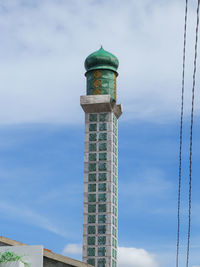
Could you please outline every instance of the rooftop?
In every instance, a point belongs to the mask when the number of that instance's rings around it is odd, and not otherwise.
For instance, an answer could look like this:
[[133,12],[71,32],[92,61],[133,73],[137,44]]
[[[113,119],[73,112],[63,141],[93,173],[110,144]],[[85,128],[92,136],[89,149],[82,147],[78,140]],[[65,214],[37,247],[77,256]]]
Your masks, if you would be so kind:
[[[90,265],[77,260],[55,253],[48,249],[44,249],[44,262],[44,266],[57,266],[58,263],[60,265],[58,266],[69,267],[93,267]],[[21,246],[28,245],[2,236],[0,236],[0,246]],[[46,265],[45,262],[50,262],[50,265]]]

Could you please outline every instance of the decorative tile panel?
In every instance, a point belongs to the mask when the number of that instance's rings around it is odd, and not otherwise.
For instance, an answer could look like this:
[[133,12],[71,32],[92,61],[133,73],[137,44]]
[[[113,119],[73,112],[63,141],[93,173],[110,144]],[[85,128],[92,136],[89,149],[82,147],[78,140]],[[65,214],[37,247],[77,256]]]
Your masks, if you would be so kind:
[[89,131],[97,131],[97,124],[89,124]]
[[88,184],[88,192],[96,192],[96,184]]
[[106,204],[99,204],[98,207],[98,212],[106,212]]
[[102,113],[100,114],[99,115],[99,119],[102,123],[103,122],[108,120],[108,113]]
[[99,247],[98,250],[98,256],[106,256],[106,248],[104,247]]
[[107,143],[99,143],[99,151],[106,151],[107,149]]
[[95,133],[91,134],[89,134],[89,141],[96,141],[97,139],[97,134]]
[[96,171],[96,163],[89,163],[88,168],[89,171]]
[[95,266],[95,258],[89,258],[87,261],[87,263],[93,266]]
[[98,194],[98,202],[106,202],[106,198],[107,200],[106,195],[105,193],[104,193],[102,194]]
[[105,215],[98,215],[98,223],[106,223],[106,220],[107,216]]
[[100,160],[105,161],[107,160],[107,153],[99,153],[99,160],[102,161]]
[[98,176],[98,180],[101,181],[106,181],[107,179],[107,173],[99,173]]
[[98,234],[105,234],[106,232],[106,226],[104,225],[99,225],[98,228]]
[[95,245],[95,237],[88,237],[88,245]]
[[105,245],[106,243],[106,236],[98,236],[98,245]]
[[[88,234],[96,234],[96,227],[94,226],[88,226]],[[92,254],[91,256],[93,256]]]
[[88,256],[95,256],[95,248],[88,248]]
[[96,211],[96,205],[88,205],[88,212],[91,213],[95,213]]
[[98,259],[98,266],[96,267],[106,267],[106,259],[104,258],[100,259]]
[[106,191],[106,183],[99,183],[98,186],[98,190],[99,192]]
[[96,153],[90,153],[89,156],[89,161],[96,161],[97,157],[96,158]]
[[106,171],[107,169],[107,164],[105,163],[99,163],[98,166],[98,170],[101,171]]
[[102,133],[104,132],[101,133],[100,131],[99,136],[99,141],[102,141],[107,140],[107,133]]
[[97,114],[89,114],[89,121],[93,122],[96,121],[97,121]]
[[88,202],[96,202],[96,194],[88,194]]
[[96,173],[89,173],[88,176],[88,180],[91,182],[95,182],[96,180]]
[[88,223],[96,223],[96,215],[88,215]]
[[107,123],[100,123],[99,126],[99,130],[102,131],[107,131]]
[[98,150],[97,149],[97,144],[95,143],[90,143],[89,146],[89,150],[90,152]]

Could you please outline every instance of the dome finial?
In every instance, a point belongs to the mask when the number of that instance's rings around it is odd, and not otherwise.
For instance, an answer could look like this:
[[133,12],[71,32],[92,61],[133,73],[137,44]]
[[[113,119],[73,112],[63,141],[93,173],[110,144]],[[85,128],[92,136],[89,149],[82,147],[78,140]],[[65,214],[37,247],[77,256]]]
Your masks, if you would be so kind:
[[115,56],[109,52],[104,50],[102,44],[100,48],[98,51],[97,51],[91,54],[86,58],[85,63],[85,68],[87,72],[92,70],[99,69],[104,69],[111,70],[117,73],[117,69],[119,64],[119,62],[116,56]]

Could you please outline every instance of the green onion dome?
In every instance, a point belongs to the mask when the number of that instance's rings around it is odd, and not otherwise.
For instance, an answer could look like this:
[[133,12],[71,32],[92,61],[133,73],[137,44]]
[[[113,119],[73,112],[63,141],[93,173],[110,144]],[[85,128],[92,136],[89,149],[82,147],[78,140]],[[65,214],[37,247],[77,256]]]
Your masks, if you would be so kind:
[[117,57],[110,53],[104,50],[102,46],[101,47],[98,51],[97,51],[91,54],[86,58],[85,63],[85,68],[87,72],[92,70],[103,69],[111,70],[117,73],[117,71],[119,64]]

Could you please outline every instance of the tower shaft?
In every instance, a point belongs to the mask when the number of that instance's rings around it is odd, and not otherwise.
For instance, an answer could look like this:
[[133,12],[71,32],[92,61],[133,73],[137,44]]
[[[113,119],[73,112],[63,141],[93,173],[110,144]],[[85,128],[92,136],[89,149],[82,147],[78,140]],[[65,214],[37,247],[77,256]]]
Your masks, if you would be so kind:
[[117,70],[119,63],[118,59],[112,54],[106,51],[101,47],[99,50],[91,54],[86,58],[85,62],[87,85],[87,96],[81,96],[81,105],[85,113],[85,141],[84,164],[84,205],[83,228],[83,261],[88,263],[96,267],[117,267],[118,226],[118,119],[122,112],[121,105],[116,104],[117,97],[116,88],[116,79],[118,75]]
[[97,267],[117,267],[118,224],[118,119],[122,112],[121,109],[121,105],[117,105],[111,101],[111,95],[90,95],[88,96],[81,96],[81,105],[85,113],[85,141],[84,164],[84,205],[83,228],[83,261]]

